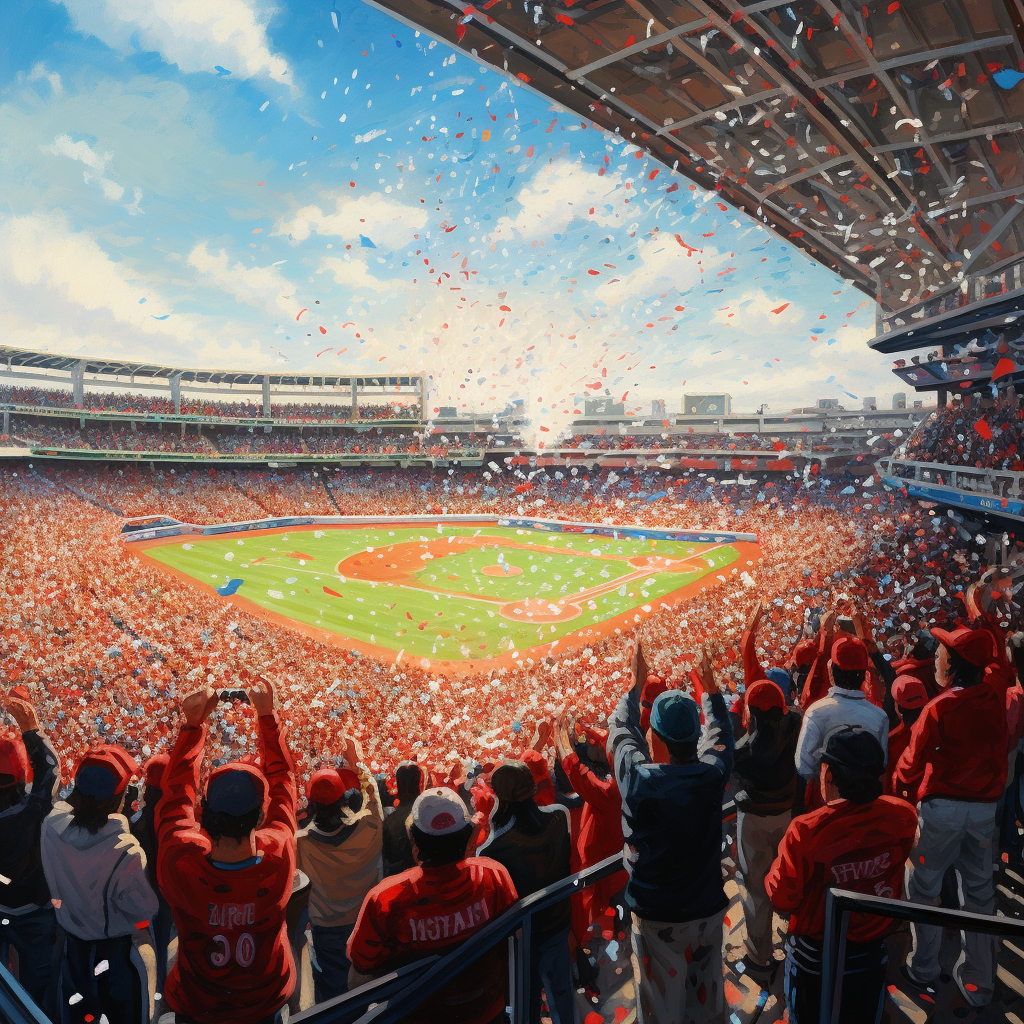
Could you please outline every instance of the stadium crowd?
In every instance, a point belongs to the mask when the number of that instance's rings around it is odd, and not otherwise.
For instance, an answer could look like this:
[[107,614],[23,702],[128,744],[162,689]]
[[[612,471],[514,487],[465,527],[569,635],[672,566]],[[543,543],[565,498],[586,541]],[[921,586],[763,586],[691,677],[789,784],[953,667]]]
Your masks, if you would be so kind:
[[[0,476],[0,583],[9,609],[0,646],[7,710],[18,727],[0,745],[0,815],[24,826],[0,828],[0,945],[15,949],[22,982],[55,1020],[144,1020],[149,987],[131,936],[150,929],[163,1008],[190,1022],[271,1022],[296,994],[295,950],[308,938],[318,1001],[431,953],[449,951],[520,897],[626,846],[628,870],[534,920],[531,1017],[573,1021],[572,989],[596,986],[593,939],[627,937],[633,951],[639,1021],[726,1021],[730,994],[723,980],[722,800],[731,794],[738,810],[736,843],[747,938],[737,970],[766,987],[781,969],[792,1024],[816,1021],[826,888],[835,881],[865,892],[937,902],[948,867],[959,870],[965,907],[992,913],[994,848],[1020,859],[1015,789],[1002,811],[1024,725],[1017,672],[1019,611],[1008,591],[980,584],[985,548],[957,525],[865,480],[757,476],[750,486],[719,483],[701,471],[674,478],[648,471],[561,472],[493,462],[481,470],[345,472],[24,468]],[[142,561],[119,539],[120,518],[156,511],[198,524],[288,514],[483,513],[758,532],[762,557],[678,604],[574,648],[453,677],[423,661],[396,663],[361,655],[247,613]],[[447,984],[408,1019],[486,1023],[505,1019],[505,961],[502,947]],[[846,949],[843,1021],[880,1019],[890,921],[853,915]],[[968,934],[953,976],[966,1006],[983,1006],[997,996],[993,942]],[[937,930],[916,926],[906,975],[927,1001],[940,981]],[[289,929],[288,906],[296,867],[309,879],[306,918]],[[784,948],[772,945],[773,910],[790,916]],[[1003,560],[1024,559],[1020,545],[1005,543]],[[171,930],[179,936],[172,965],[165,960]]]
[[1024,411],[1013,388],[1002,390],[996,399],[987,399],[974,395],[968,402],[957,397],[949,404],[933,413],[898,452],[901,457],[918,461],[929,461],[949,465],[1024,472]]
[[808,440],[803,438],[789,438],[784,442],[774,438],[761,437],[755,434],[733,434],[713,432],[695,432],[691,427],[688,432],[678,431],[664,432],[659,435],[610,435],[598,430],[588,434],[577,434],[559,441],[557,448],[605,451],[628,450],[655,450],[664,449],[697,450],[762,451],[801,450],[809,446]]
[[[253,419],[264,418],[263,401],[255,398],[232,402],[182,396],[180,403],[180,413],[175,413],[174,402],[168,398],[141,394],[85,392],[82,405],[76,404],[72,393],[64,390],[0,385],[0,406],[80,409],[85,412],[115,412],[127,414],[171,416],[175,415]],[[271,402],[271,418],[307,423],[348,421],[352,415],[347,394],[344,402]],[[381,401],[358,403],[359,420],[420,419],[421,408],[418,402]]]

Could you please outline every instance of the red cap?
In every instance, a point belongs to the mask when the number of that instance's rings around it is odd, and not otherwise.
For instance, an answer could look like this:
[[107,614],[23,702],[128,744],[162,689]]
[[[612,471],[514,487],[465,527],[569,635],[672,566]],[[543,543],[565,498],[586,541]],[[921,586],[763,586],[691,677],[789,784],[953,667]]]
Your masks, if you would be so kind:
[[785,697],[780,687],[775,683],[769,680],[758,680],[746,692],[746,703],[748,707],[755,708],[762,711],[767,711],[773,708],[785,710]]
[[359,777],[355,772],[347,768],[338,770],[328,768],[319,770],[310,777],[308,789],[308,796],[310,801],[325,805],[334,803],[342,798],[347,791],[361,788]]
[[169,755],[161,753],[150,758],[144,767],[145,780],[147,787],[158,789],[162,787],[162,781],[165,769],[169,761]]
[[[116,744],[100,744],[88,750],[79,762],[75,772],[76,785],[82,792],[101,800],[122,793],[133,776],[139,774],[139,766],[135,759],[122,747]],[[104,770],[111,777],[108,781],[97,770]]]
[[948,648],[975,666],[984,667],[996,659],[992,636],[986,630],[973,630],[965,627],[952,631],[934,628],[930,631],[933,636]]
[[0,739],[0,774],[14,776],[14,785],[27,782],[29,769],[28,761],[24,746],[20,739],[5,738]]
[[900,707],[911,710],[924,707],[928,702],[929,698],[923,682],[911,675],[899,675],[892,685],[892,693],[895,703]]
[[831,648],[830,657],[831,664],[836,668],[846,671],[867,670],[869,666],[869,658],[867,646],[860,639],[848,634],[843,634],[834,641]]
[[818,650],[818,642],[816,638],[806,638],[797,643],[793,650],[791,656],[791,662],[798,667],[808,666],[812,664],[817,656]]

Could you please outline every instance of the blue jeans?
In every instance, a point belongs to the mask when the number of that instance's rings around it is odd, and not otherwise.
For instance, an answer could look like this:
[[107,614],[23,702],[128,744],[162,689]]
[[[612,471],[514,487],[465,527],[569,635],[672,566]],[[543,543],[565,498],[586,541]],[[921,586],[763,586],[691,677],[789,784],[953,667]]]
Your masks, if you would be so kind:
[[12,948],[17,951],[19,967],[19,982],[39,1008],[51,1016],[55,1005],[51,983],[56,935],[56,921],[52,907],[45,906],[39,909],[22,915],[0,914],[0,961],[7,965]]
[[310,927],[312,940],[310,956],[314,985],[315,1001],[320,1003],[346,993],[348,989],[348,976],[350,965],[346,950],[348,941],[354,928],[353,924],[330,927],[314,925]]
[[531,974],[529,1019],[531,1024],[541,1024],[541,990],[545,991],[552,1024],[572,1024],[575,1020],[575,1005],[568,943],[569,927],[548,938],[531,944],[530,968]]

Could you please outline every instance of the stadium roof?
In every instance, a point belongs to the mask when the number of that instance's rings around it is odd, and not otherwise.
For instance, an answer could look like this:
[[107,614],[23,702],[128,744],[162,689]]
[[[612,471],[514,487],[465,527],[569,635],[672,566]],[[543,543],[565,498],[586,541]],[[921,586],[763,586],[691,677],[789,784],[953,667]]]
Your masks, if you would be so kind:
[[1001,272],[1021,260],[1024,238],[1024,12],[1021,0],[828,0],[783,3],[761,0],[476,0],[364,0],[514,76],[569,109],[636,144],[707,189],[714,189],[877,299],[883,320],[940,296],[961,307],[975,301],[962,280],[1002,281]]
[[86,374],[114,378],[127,377],[168,381],[177,376],[185,383],[261,385],[266,376],[271,386],[285,386],[350,387],[353,382],[359,387],[372,387],[419,386],[421,375],[376,376],[287,374],[267,374],[249,371],[203,370],[180,368],[127,360],[111,360],[74,356],[54,355],[0,345],[0,361],[10,368],[42,369],[69,373],[82,365]]

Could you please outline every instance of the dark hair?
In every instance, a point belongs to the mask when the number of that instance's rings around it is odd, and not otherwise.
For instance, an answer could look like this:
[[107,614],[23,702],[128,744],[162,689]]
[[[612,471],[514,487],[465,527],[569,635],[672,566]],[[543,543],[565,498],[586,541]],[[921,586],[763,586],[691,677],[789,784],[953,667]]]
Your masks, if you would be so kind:
[[905,725],[909,728],[913,726],[919,718],[923,708],[907,708],[897,705],[899,714]]
[[498,800],[491,821],[493,828],[500,828],[507,824],[511,818],[515,817],[517,825],[521,831],[529,835],[535,835],[543,831],[546,821],[532,796],[520,801]]
[[24,797],[27,785],[23,782],[15,782],[15,776],[8,774],[0,774],[0,812],[4,811],[20,802]]
[[347,806],[344,796],[331,803],[327,804],[309,800],[309,808],[318,827],[326,831],[335,831],[342,823],[342,807]]
[[74,825],[85,829],[91,834],[96,834],[107,822],[110,816],[119,812],[124,801],[124,793],[116,794],[108,798],[100,799],[83,794],[77,787],[68,795],[67,802],[72,808],[72,820]]
[[865,773],[836,765],[829,765],[833,781],[839,792],[840,797],[856,804],[866,804],[882,795],[883,787],[881,779]]
[[860,689],[864,681],[866,674],[866,670],[856,669],[842,669],[832,664],[832,679],[834,684],[839,687],[852,690]]
[[772,707],[765,710],[748,705],[751,724],[756,727],[773,727],[777,728],[784,715],[784,709],[776,707]]
[[698,742],[696,740],[683,743],[671,742],[662,737],[662,741],[667,749],[672,759],[677,762],[686,764],[695,761],[697,757]]
[[225,837],[238,841],[247,838],[258,825],[262,814],[262,808],[258,807],[242,815],[235,815],[212,811],[204,798],[201,803],[200,822],[202,829],[215,841]]
[[795,698],[801,691],[813,667],[813,663],[808,665],[803,665],[795,667],[793,674],[793,683],[786,697],[787,704],[792,704]]
[[409,818],[409,834],[418,851],[418,862],[425,867],[439,867],[458,862],[465,858],[469,840],[473,830],[472,823],[467,824],[464,828],[452,833],[438,836],[423,832]]
[[954,650],[947,648],[949,660],[949,666],[951,678],[951,685],[966,688],[977,685],[982,681],[984,673],[984,666],[979,666],[969,662]]

